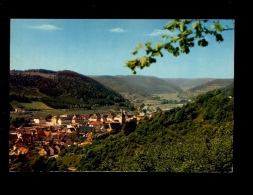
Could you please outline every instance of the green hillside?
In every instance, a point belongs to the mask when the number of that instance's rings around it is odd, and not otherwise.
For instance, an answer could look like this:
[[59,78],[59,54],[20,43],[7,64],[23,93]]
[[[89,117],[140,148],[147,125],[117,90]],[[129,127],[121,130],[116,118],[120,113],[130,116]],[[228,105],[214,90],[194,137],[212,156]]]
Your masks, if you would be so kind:
[[187,90],[191,88],[195,88],[194,87],[202,85],[211,81],[216,80],[213,78],[163,78],[163,80],[171,84],[173,84],[177,86],[186,91]]
[[170,84],[162,79],[152,76],[144,76],[134,75],[130,75],[128,76],[117,76],[120,78],[125,81],[129,83],[130,85],[139,87],[141,88],[150,94],[156,94],[169,93],[182,92],[183,90],[179,87],[175,85],[171,84]]
[[[150,119],[147,118],[137,125],[132,122],[127,123],[121,132],[117,134],[104,136],[103,138],[95,137],[93,143],[78,151],[76,151],[76,155],[82,156],[77,167],[79,171],[136,171],[159,172],[176,172],[197,173],[201,172],[205,173],[220,172],[231,172],[233,168],[233,136],[234,100],[219,90],[208,92],[204,94],[198,95],[193,103],[189,103],[180,108],[175,108],[165,112],[160,112]],[[229,93],[233,98],[233,89]],[[64,157],[67,153],[71,149],[66,149]]]
[[10,71],[10,102],[15,102],[29,103],[38,101],[43,103],[52,108],[62,109],[71,108],[91,108],[91,106],[98,105],[103,106],[110,105],[114,105],[125,106],[129,103],[123,96],[113,90],[106,87],[92,78],[82,75],[72,71],[67,70],[54,72],[54,71],[43,70],[39,69],[40,70],[14,71]]
[[116,91],[117,92],[121,94],[125,94],[127,93],[131,95],[134,94],[139,95],[145,97],[149,95],[149,93],[145,91],[145,90],[140,87],[133,85],[132,85],[128,82],[127,81],[120,78],[121,77],[114,76],[110,76],[104,75],[106,76],[90,76],[90,77],[104,85],[109,88]]
[[228,86],[234,83],[234,79],[215,79],[215,80],[208,82],[202,85],[197,86],[188,90],[188,91],[193,93],[196,94],[203,93],[217,89],[220,89]]

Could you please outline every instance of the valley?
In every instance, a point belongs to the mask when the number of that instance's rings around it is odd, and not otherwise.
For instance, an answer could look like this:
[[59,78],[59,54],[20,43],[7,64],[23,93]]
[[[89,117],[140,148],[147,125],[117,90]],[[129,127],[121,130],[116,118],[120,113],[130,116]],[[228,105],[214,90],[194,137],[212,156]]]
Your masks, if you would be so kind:
[[[90,171],[149,171],[172,172],[230,172],[233,167],[232,158],[233,106],[233,79],[189,80],[182,90],[182,79],[175,79],[173,84],[160,78],[141,76],[136,77],[132,76],[122,78],[118,76],[98,76],[93,78],[70,71],[63,71],[55,72],[44,70],[38,74],[34,70],[31,75],[28,71],[11,73],[10,92],[9,167],[10,171]],[[214,165],[209,163],[218,158],[220,159]],[[186,154],[187,158],[182,161],[181,154]],[[186,90],[187,85],[195,87]],[[220,155],[212,152],[220,150]],[[197,87],[192,83],[198,83]],[[44,166],[36,166],[40,163]]]

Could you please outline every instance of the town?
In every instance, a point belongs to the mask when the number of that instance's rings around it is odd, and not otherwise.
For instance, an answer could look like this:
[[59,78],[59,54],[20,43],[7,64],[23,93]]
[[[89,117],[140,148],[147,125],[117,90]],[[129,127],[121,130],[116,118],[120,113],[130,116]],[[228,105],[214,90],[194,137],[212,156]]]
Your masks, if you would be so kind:
[[[41,156],[48,156],[57,158],[61,150],[66,147],[69,147],[74,144],[83,147],[88,144],[91,144],[95,134],[116,133],[120,131],[125,123],[134,120],[138,123],[144,117],[151,117],[155,112],[146,112],[148,113],[140,112],[140,115],[135,116],[133,111],[121,110],[115,113],[101,114],[97,113],[93,114],[75,114],[73,115],[67,114],[56,116],[52,116],[50,120],[45,117],[41,117],[30,119],[30,127],[22,127],[24,126],[16,127],[11,124],[9,131],[9,163],[11,163],[17,159],[19,155],[24,155],[29,158],[31,154],[29,148],[39,148],[38,154]],[[85,138],[83,142],[77,143],[81,138]]]

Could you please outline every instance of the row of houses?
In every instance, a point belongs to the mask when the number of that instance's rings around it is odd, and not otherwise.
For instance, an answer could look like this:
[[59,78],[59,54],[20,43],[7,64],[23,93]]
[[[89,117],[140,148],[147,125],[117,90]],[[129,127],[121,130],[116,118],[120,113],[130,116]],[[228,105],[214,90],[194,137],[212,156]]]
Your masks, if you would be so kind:
[[88,115],[82,114],[84,115],[78,114],[76,115],[75,113],[74,115],[66,114],[57,116],[53,116],[50,121],[47,121],[45,117],[41,117],[32,119],[31,122],[37,124],[57,125],[61,125],[78,124],[86,124],[93,121],[94,122],[100,122],[113,121],[117,121],[122,125],[126,120],[130,120],[134,118],[135,117],[133,112],[131,111],[126,111],[120,110],[122,111],[118,113],[100,114],[99,113],[93,114],[86,114]]

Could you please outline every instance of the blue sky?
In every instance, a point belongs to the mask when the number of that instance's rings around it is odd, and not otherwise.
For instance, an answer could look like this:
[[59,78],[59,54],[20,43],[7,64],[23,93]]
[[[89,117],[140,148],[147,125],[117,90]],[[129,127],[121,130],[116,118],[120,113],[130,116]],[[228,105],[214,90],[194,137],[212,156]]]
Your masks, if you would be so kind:
[[[71,70],[87,76],[92,75],[132,75],[132,71],[125,66],[126,61],[145,54],[145,50],[140,50],[136,56],[130,54],[141,41],[144,44],[149,41],[155,43],[161,42],[163,33],[168,33],[161,30],[170,19],[67,19],[11,19],[10,28],[10,70],[44,69],[57,71],[60,70]],[[208,36],[206,38],[210,44],[205,48],[195,45],[191,50],[189,54],[181,54],[177,57],[163,50],[164,57],[157,57],[157,62],[148,67],[141,70],[136,68],[137,75],[143,75],[154,76],[162,78],[234,78],[234,30],[222,32],[224,41],[220,43],[216,42],[214,37]],[[233,27],[233,20],[219,20],[222,25]]]

